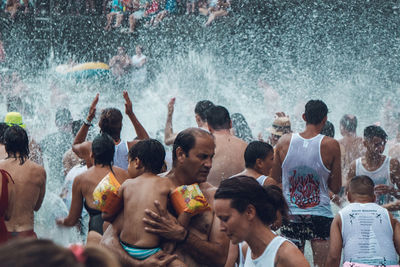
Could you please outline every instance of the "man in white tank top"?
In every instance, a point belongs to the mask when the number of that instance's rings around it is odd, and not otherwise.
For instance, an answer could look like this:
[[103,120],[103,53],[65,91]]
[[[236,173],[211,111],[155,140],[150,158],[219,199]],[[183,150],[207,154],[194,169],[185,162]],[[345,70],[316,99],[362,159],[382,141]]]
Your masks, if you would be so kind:
[[306,130],[299,134],[288,134],[283,136],[275,147],[274,164],[271,175],[278,183],[282,183],[283,192],[291,212],[290,220],[284,222],[280,232],[304,251],[305,240],[310,240],[312,246],[315,266],[323,266],[328,250],[329,230],[333,217],[330,207],[329,190],[336,194],[341,190],[341,161],[340,148],[338,143],[335,139],[319,134],[327,121],[327,106],[321,100],[311,100],[306,104],[303,118],[306,122]]
[[343,266],[398,266],[398,254],[400,251],[400,223],[385,209],[375,204],[374,183],[370,177],[362,175],[354,177],[350,182],[348,188],[347,197],[351,204],[342,209],[332,222],[330,237],[330,248],[325,267],[336,267],[340,265],[342,250],[343,248]]
[[347,176],[347,181],[350,181],[355,175],[365,175],[371,178],[375,184],[376,204],[383,205],[392,202],[398,195],[399,190],[395,188],[396,185],[398,189],[400,185],[400,165],[398,160],[383,155],[387,139],[387,133],[379,126],[372,125],[364,128],[364,139],[363,143],[366,148],[366,151],[364,156],[353,161]]

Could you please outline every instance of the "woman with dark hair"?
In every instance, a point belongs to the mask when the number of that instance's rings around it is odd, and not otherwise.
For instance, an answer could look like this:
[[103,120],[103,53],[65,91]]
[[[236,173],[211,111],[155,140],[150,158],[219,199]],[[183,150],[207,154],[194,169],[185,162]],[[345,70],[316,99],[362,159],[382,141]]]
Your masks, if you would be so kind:
[[252,132],[244,116],[240,113],[235,113],[231,115],[233,133],[235,136],[243,140],[248,143],[254,140],[253,135],[252,137]]
[[9,127],[6,123],[2,122],[0,122],[0,159],[3,159],[7,157],[7,154],[5,150],[4,134],[5,132]]
[[280,208],[279,203],[284,200],[282,193],[278,196],[279,191],[275,186],[263,187],[253,178],[246,176],[239,176],[222,181],[215,194],[214,210],[221,223],[221,231],[225,232],[233,244],[237,244],[245,240],[248,245],[247,251],[242,251],[239,264],[245,267],[270,267],[277,266],[281,267],[298,266],[310,266],[304,256],[296,246],[286,239],[279,236],[271,230],[270,225],[276,221],[278,208],[284,215],[288,211],[287,204]]
[[91,157],[94,163],[87,171],[82,174],[77,176],[74,180],[72,188],[72,199],[69,214],[65,219],[57,219],[57,224],[71,227],[76,225],[80,217],[84,205],[90,216],[89,225],[89,231],[93,230],[103,235],[103,221],[100,210],[96,208],[94,204],[93,193],[97,185],[111,172],[119,184],[122,184],[128,177],[127,172],[119,167],[113,166],[113,162],[115,147],[113,139],[107,134],[101,134],[94,139],[91,145]]
[[[149,137],[147,133],[134,114],[132,107],[132,103],[127,92],[123,91],[123,96],[125,100],[125,111],[132,123],[137,134],[137,138],[131,141],[125,141],[121,140],[120,136],[122,128],[122,121],[123,117],[121,111],[115,108],[109,108],[102,110],[99,122],[100,132],[111,136],[115,144],[114,165],[127,171],[128,165],[128,154],[129,150],[134,144],[140,140],[148,139]],[[73,144],[72,149],[80,159],[87,159],[91,150],[92,142],[86,141],[85,140],[87,136],[89,128],[92,124],[91,123],[95,116],[96,108],[99,98],[99,94],[97,94],[91,105],[88,115],[82,126],[76,136]]]

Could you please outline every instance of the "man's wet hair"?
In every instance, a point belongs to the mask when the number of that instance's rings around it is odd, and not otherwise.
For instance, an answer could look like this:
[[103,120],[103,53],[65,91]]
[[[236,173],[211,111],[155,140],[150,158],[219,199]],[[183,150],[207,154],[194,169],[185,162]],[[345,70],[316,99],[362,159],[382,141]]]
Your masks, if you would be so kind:
[[114,141],[119,141],[120,137],[120,133],[122,128],[122,121],[123,117],[121,112],[119,109],[113,108],[107,108],[103,110],[102,111],[100,116],[99,125],[100,129],[102,133],[105,133],[111,136]]
[[365,175],[359,175],[361,176],[356,176],[351,179],[348,186],[348,191],[352,194],[374,196],[374,188],[375,184],[371,178]]
[[202,121],[206,122],[207,120],[207,114],[210,108],[214,106],[215,106],[211,101],[207,100],[202,100],[198,102],[197,103],[195,107],[195,111],[194,109],[195,114],[199,115]]
[[340,123],[341,127],[348,132],[355,133],[356,131],[358,120],[357,122],[357,117],[353,115],[348,114],[344,114],[340,121]]
[[160,173],[162,168],[164,164],[165,156],[165,150],[162,144],[158,140],[154,139],[149,139],[140,141],[130,148],[129,153],[129,158],[132,160],[136,158],[140,160],[144,167],[146,171],[151,171],[154,175]]
[[319,100],[312,100],[308,101],[305,107],[305,118],[307,123],[310,124],[315,125],[320,124],[327,114],[328,113],[328,109],[326,105],[323,101]]
[[230,117],[229,112],[225,107],[221,106],[214,106],[209,109],[207,116],[207,122],[210,127],[215,130],[223,130],[230,129],[231,127],[231,121]]
[[251,141],[247,146],[244,153],[245,167],[248,168],[252,168],[256,165],[256,160],[259,159],[264,160],[269,154],[274,152],[273,147],[269,144],[265,142],[259,141]]
[[210,137],[214,138],[212,134],[209,132],[203,129],[199,128],[189,128],[179,132],[174,141],[173,148],[173,162],[174,166],[177,159],[176,151],[179,146],[184,152],[186,156],[188,156],[191,149],[195,147],[197,137]]
[[108,166],[111,168],[113,164],[114,155],[115,151],[115,144],[113,140],[109,135],[105,133],[102,133],[95,137],[92,143],[92,151],[94,159],[94,164],[97,165]]
[[20,165],[24,164],[29,157],[29,140],[26,131],[22,127],[18,126],[11,126],[5,131],[4,136],[5,149],[8,155],[7,159],[8,158],[18,158],[20,161]]
[[3,145],[5,144],[4,138],[4,134],[6,130],[10,127],[7,123],[1,122],[0,123],[0,144],[4,144]]
[[370,140],[374,137],[376,137],[380,138],[385,141],[387,141],[388,137],[386,133],[382,127],[374,125],[370,125],[364,129],[364,139]]
[[335,134],[335,130],[334,126],[330,121],[326,121],[326,122],[323,128],[320,133],[321,134],[329,137],[334,138]]
[[17,96],[10,96],[8,97],[7,98],[7,112],[20,112],[20,114],[23,110],[23,103],[21,98]]
[[56,126],[59,127],[63,127],[69,125],[73,122],[73,119],[70,110],[66,108],[60,108],[56,111],[55,122]]
[[288,211],[288,207],[281,190],[279,187],[273,185],[264,187],[259,184],[254,178],[246,176],[236,176],[222,181],[214,196],[215,199],[230,199],[232,208],[236,209],[239,213],[243,213],[249,205],[253,205],[256,210],[257,216],[267,227],[276,221],[276,212],[279,211],[285,217]]

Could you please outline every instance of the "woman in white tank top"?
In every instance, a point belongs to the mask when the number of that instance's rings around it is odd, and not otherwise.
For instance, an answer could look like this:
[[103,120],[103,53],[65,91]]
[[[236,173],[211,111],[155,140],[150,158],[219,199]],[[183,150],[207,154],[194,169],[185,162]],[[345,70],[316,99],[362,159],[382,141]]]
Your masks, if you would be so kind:
[[[253,178],[246,176],[239,176],[222,181],[215,194],[214,209],[217,216],[221,221],[221,231],[226,233],[233,244],[237,244],[245,240],[248,245],[246,258],[240,262],[240,266],[249,267],[297,266],[301,267],[309,265],[304,256],[296,246],[284,238],[276,235],[269,227],[276,219],[277,207],[279,201],[284,201],[282,193],[276,186],[263,187]],[[276,196],[278,191],[280,194],[280,198]]]

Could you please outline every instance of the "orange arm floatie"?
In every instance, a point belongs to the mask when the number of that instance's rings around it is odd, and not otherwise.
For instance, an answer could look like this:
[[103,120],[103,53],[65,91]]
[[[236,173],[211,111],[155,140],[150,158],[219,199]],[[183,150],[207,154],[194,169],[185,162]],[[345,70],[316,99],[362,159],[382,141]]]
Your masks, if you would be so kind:
[[171,197],[171,201],[174,208],[177,213],[180,214],[183,212],[187,212],[193,215],[206,211],[211,209],[206,199],[200,189],[197,183],[196,184],[179,186],[172,192]]

